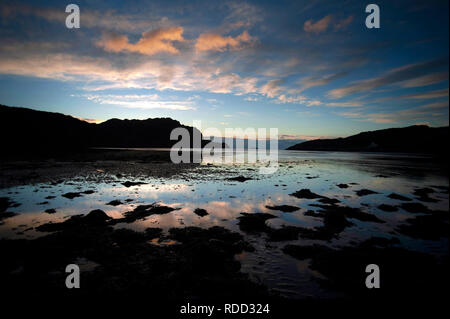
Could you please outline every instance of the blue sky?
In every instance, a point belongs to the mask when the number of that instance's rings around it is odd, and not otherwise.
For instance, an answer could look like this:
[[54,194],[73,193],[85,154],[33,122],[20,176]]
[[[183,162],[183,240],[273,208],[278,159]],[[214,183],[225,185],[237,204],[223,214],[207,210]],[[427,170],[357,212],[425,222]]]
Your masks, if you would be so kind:
[[309,138],[327,136],[347,136],[361,131],[426,123],[432,126],[448,125],[448,28],[448,1],[376,1],[381,10],[381,29],[367,29],[365,7],[370,2],[352,1],[74,1],[81,10],[81,29],[65,28],[65,1],[1,1],[0,9],[0,104],[58,112],[89,120],[103,121],[112,118],[171,117],[191,126],[194,120],[202,120],[202,127],[216,127],[222,130],[227,127],[277,127],[282,138]]

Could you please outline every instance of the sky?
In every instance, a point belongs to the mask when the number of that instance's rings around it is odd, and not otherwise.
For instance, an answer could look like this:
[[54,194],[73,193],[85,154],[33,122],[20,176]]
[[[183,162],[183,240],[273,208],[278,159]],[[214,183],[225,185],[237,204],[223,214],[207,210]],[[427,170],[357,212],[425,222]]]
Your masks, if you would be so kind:
[[[84,120],[98,122],[113,118],[143,119],[158,117],[171,117],[187,125],[200,120],[203,129],[214,126],[223,132],[225,128],[277,128],[281,139],[306,139],[347,136],[363,131],[420,124],[447,126],[449,105],[449,45],[448,0],[363,2],[358,0],[320,1],[155,1],[0,1],[0,104],[68,114]],[[72,2],[80,7],[80,28],[67,29],[65,8]],[[367,28],[365,7],[370,3],[376,3],[380,9],[380,28]]]

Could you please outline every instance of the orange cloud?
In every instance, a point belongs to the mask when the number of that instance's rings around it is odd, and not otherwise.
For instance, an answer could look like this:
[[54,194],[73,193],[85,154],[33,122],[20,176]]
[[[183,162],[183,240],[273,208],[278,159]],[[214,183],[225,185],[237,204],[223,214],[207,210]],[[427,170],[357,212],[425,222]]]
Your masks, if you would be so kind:
[[168,28],[162,28],[147,32],[144,32],[138,42],[134,44],[129,42],[128,37],[123,35],[107,35],[101,40],[97,42],[97,45],[110,52],[119,52],[123,51],[136,52],[147,55],[151,55],[162,52],[175,54],[179,52],[172,42],[177,41],[184,41],[183,34],[183,27],[170,27]]
[[228,49],[239,49],[243,44],[252,42],[254,39],[246,30],[243,33],[234,38],[230,36],[225,37],[218,34],[209,33],[201,34],[197,40],[195,47],[197,51],[224,51]]
[[319,20],[315,23],[311,20],[306,21],[304,24],[304,31],[318,34],[319,33],[326,31],[328,27],[332,21],[332,15],[328,15],[323,18]]
[[345,19],[342,20],[335,24],[334,28],[336,29],[334,30],[339,30],[344,28],[350,24],[353,20],[354,19],[353,16],[350,16]]

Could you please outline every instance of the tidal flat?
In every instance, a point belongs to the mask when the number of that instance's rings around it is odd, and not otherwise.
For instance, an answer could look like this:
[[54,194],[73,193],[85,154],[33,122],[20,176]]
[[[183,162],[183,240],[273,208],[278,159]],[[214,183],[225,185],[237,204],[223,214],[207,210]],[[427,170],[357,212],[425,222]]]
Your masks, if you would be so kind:
[[[65,265],[74,263],[80,266],[83,289],[76,293],[88,296],[98,294],[114,295],[139,293],[156,299],[179,300],[208,298],[218,300],[232,296],[240,300],[358,299],[371,297],[390,298],[399,294],[415,296],[447,283],[449,212],[447,167],[441,163],[429,164],[434,159],[421,155],[288,151],[280,151],[278,170],[273,174],[259,174],[259,164],[222,164],[209,162],[207,158],[200,164],[174,164],[168,161],[163,150],[150,152],[144,150],[112,156],[103,154],[70,160],[65,159],[3,162],[0,177],[0,223],[1,281],[11,291],[70,295],[75,293],[65,288]],[[383,289],[375,293],[365,287],[365,266],[374,263],[381,268]]]

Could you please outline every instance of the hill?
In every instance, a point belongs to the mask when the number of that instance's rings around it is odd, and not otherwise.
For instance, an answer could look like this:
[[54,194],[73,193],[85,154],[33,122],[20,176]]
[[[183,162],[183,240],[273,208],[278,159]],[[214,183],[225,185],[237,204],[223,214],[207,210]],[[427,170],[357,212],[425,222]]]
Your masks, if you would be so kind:
[[385,152],[422,153],[432,153],[434,154],[445,153],[448,143],[449,130],[448,127],[433,128],[423,125],[416,125],[402,128],[394,128],[364,132],[344,138],[328,139],[322,139],[303,142],[287,148],[289,150],[331,151],[362,151]]
[[170,141],[170,132],[177,127],[185,127],[193,137],[192,133],[195,128],[183,125],[178,121],[168,118],[158,118],[142,120],[126,120],[112,119],[99,124],[89,123],[64,114],[40,111],[25,108],[0,105],[0,144],[3,156],[10,154],[27,154],[31,156],[35,154],[44,155],[48,153],[63,153],[77,151],[93,147],[171,147],[176,141]]

